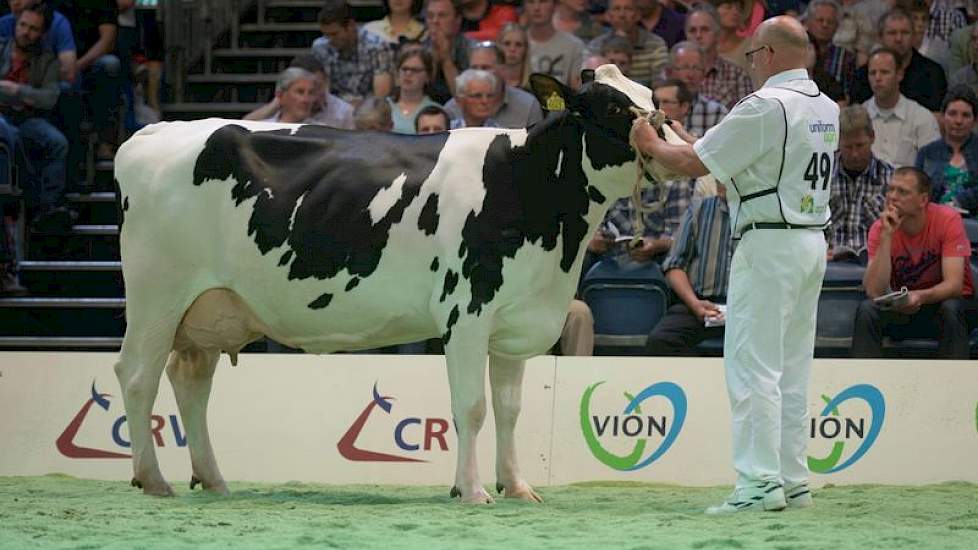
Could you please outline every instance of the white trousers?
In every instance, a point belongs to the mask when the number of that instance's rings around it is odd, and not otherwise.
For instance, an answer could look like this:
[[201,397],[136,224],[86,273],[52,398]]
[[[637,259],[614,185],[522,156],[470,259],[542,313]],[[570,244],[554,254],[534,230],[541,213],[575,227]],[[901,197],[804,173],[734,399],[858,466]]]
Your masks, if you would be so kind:
[[724,351],[725,374],[732,411],[733,451],[738,488],[767,481],[789,484],[807,481],[807,389],[814,348],[817,304],[826,264],[826,243],[821,232],[802,229],[781,230],[755,229],[745,234],[738,245],[732,261],[728,294]]

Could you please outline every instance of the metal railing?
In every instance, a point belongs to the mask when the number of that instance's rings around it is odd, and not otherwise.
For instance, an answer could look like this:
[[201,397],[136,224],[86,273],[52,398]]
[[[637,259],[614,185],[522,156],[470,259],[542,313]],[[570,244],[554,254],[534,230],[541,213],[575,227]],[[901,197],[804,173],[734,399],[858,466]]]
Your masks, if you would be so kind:
[[163,20],[165,52],[165,70],[172,85],[172,102],[183,102],[185,78],[188,68],[203,59],[204,73],[211,73],[211,54],[216,39],[225,33],[230,32],[232,46],[237,44],[241,13],[255,4],[257,0],[170,0],[160,3],[159,9]]

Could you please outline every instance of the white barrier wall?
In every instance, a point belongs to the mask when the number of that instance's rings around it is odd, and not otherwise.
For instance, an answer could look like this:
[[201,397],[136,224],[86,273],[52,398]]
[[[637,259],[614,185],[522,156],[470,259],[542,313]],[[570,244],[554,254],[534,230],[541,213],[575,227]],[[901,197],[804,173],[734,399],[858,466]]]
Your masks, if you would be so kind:
[[[210,408],[210,429],[220,467],[228,480],[293,481],[345,483],[451,484],[455,465],[456,440],[451,420],[449,390],[441,356],[310,355],[242,355],[238,367],[231,368],[225,357],[217,370]],[[610,479],[700,485],[728,484],[732,481],[728,404],[721,360],[693,358],[539,358],[528,362],[518,434],[520,461],[529,482],[539,485]],[[955,480],[978,481],[974,457],[978,455],[978,366],[967,362],[818,360],[813,368],[810,401],[810,462],[814,482],[916,484]],[[112,369],[116,354],[70,353],[2,353],[0,365],[0,475],[33,475],[62,472],[81,477],[127,480],[131,475],[128,436],[120,391]],[[169,385],[164,379],[154,411],[155,442],[165,476],[175,484],[191,477],[185,435]],[[495,480],[493,419],[488,418],[480,440],[479,456],[483,481],[489,486]]]

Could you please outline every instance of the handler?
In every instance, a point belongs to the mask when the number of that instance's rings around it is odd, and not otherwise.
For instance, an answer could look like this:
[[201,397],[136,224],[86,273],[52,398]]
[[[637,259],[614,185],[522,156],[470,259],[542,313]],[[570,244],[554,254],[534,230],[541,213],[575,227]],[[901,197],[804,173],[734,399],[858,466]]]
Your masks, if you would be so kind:
[[740,240],[732,262],[727,306],[724,351],[725,374],[732,409],[734,465],[738,475],[735,490],[725,502],[706,510],[711,514],[810,506],[812,501],[807,482],[806,444],[807,388],[814,347],[817,302],[825,269],[826,243],[822,232],[830,218],[828,205],[835,150],[838,143],[838,106],[818,89],[804,68],[808,43],[805,29],[793,18],[781,16],[767,20],[758,27],[747,55],[755,81],[764,87],[740,101],[726,117],[699,140],[681,145],[666,144],[643,118],[635,122],[631,136],[638,149],[667,167],[692,177],[711,173],[727,186],[733,237]]

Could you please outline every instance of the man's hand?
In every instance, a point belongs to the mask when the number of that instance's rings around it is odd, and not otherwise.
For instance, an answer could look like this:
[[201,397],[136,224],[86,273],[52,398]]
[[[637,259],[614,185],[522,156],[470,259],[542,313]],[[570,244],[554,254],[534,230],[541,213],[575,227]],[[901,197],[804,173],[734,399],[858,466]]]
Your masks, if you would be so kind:
[[888,204],[885,208],[883,213],[881,216],[881,225],[882,233],[888,237],[892,235],[895,230],[902,224],[903,217],[892,204]]
[[657,254],[657,250],[655,246],[655,242],[651,239],[641,239],[635,247],[630,247],[628,251],[631,259],[637,262],[648,262]]
[[655,146],[663,141],[655,130],[644,117],[638,117],[633,123],[631,134],[631,138],[637,148],[644,154],[651,155]]
[[715,303],[705,300],[697,300],[692,309],[692,311],[699,321],[703,322],[705,317],[723,318],[723,315]]
[[0,80],[0,92],[1,92],[7,95],[16,96],[18,90],[21,85],[10,80]]
[[690,144],[694,144],[698,139],[697,137],[689,133],[679,121],[670,119],[668,122],[668,124],[673,131],[682,139],[686,142]]
[[588,245],[588,249],[595,254],[605,254],[614,242],[612,238],[604,233],[599,229],[594,235]]
[[900,306],[894,308],[894,310],[905,315],[912,315],[918,312],[923,304],[921,296],[918,291],[909,291],[906,303]]
[[451,42],[441,30],[432,29],[429,31],[431,41],[433,58],[436,64],[440,64],[447,60],[451,59]]

